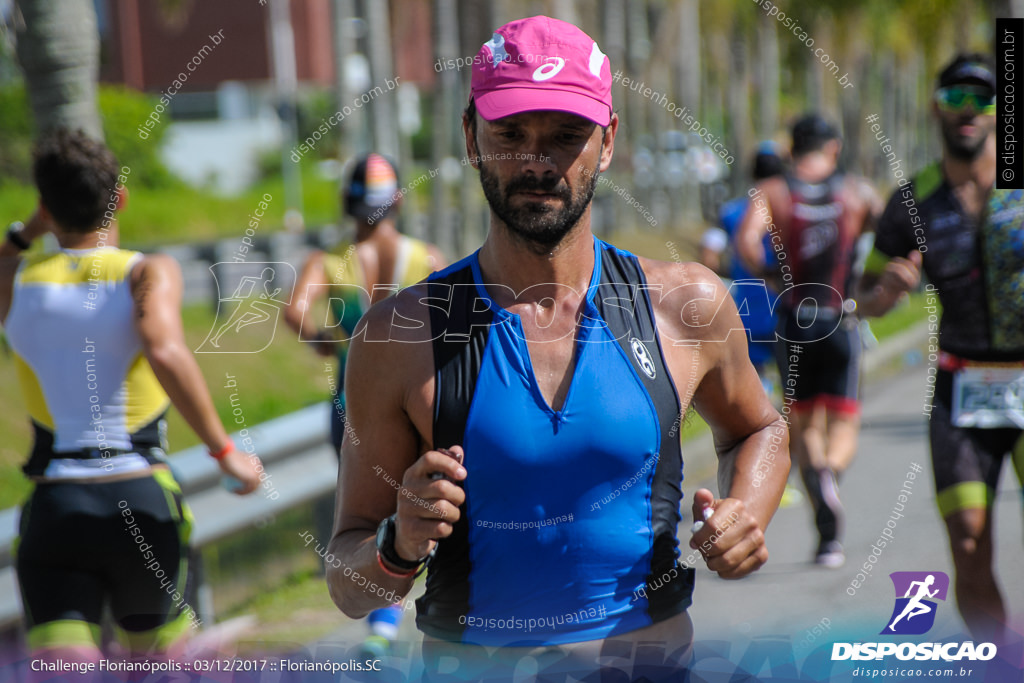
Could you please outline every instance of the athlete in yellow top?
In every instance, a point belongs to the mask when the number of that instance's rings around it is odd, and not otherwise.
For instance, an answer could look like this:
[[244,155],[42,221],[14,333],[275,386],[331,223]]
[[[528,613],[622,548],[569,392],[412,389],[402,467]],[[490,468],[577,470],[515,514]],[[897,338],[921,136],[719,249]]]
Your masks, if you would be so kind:
[[[0,248],[0,313],[34,431],[34,446],[24,472],[36,485],[22,512],[16,566],[33,656],[90,662],[99,659],[99,622],[104,603],[108,603],[127,646],[134,651],[165,651],[182,641],[197,617],[184,598],[191,516],[166,462],[166,410],[172,402],[219,463],[221,471],[241,481],[239,494],[257,489],[259,459],[235,450],[215,411],[200,370],[185,343],[180,312],[182,280],[179,266],[171,257],[119,250],[116,213],[124,206],[129,168],[120,168],[111,151],[80,133],[61,130],[45,137],[36,149],[33,172],[40,196],[39,207],[27,225],[13,224]],[[54,232],[61,248],[57,253],[19,257],[33,239],[46,232]]]
[[[333,399],[335,408],[332,412],[332,441],[337,452],[344,434],[344,404],[343,381],[348,344],[344,340],[355,330],[356,324],[369,305],[385,298],[400,289],[415,284],[445,265],[443,254],[436,246],[401,234],[397,229],[394,217],[401,203],[395,168],[385,157],[374,152],[357,159],[343,189],[342,206],[344,213],[356,219],[355,243],[343,242],[328,252],[316,251],[310,255],[296,282],[294,296],[284,315],[286,321],[299,335],[300,341],[309,343],[315,352],[326,357],[337,353],[339,364]],[[321,327],[310,311],[313,304],[326,295],[334,327]]]
[[[344,339],[350,336],[369,305],[385,298],[400,289],[415,284],[446,264],[437,246],[402,235],[396,228],[394,217],[402,201],[393,164],[379,154],[371,153],[356,160],[343,191],[343,212],[356,219],[355,244],[344,242],[328,252],[316,251],[309,257],[298,279],[291,305],[285,311],[285,320],[318,354],[328,357],[337,352],[339,362],[337,380],[332,387],[331,438],[335,452],[339,454],[346,428],[344,378],[348,344]],[[397,634],[402,614],[400,605],[372,611],[368,619],[372,634],[363,644],[364,655],[371,657],[385,656]],[[334,328],[341,328],[341,333],[320,327],[309,312],[313,302],[327,295]],[[328,540],[334,508],[320,505],[316,513],[324,546]]]

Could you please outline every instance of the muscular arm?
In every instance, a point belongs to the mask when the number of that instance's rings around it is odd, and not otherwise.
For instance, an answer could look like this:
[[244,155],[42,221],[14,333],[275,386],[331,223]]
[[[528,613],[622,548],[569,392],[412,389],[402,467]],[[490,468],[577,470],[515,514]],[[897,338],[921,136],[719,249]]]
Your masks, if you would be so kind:
[[284,321],[297,333],[299,342],[308,343],[315,352],[323,356],[332,356],[334,343],[314,341],[317,337],[319,330],[311,312],[313,306],[327,291],[327,280],[324,273],[324,252],[315,250],[308,258],[295,284],[293,300],[284,309]]
[[334,564],[327,563],[327,582],[333,601],[347,615],[355,619],[389,603],[368,589],[370,582],[404,597],[412,587],[413,579],[390,576],[378,565],[375,534],[381,520],[397,511],[395,550],[399,556],[410,561],[427,556],[437,539],[449,536],[464,497],[463,490],[451,481],[430,479],[430,473],[439,471],[458,481],[467,476],[454,459],[428,448],[431,436],[433,350],[424,330],[402,330],[390,326],[396,309],[405,321],[422,320],[425,312],[416,312],[416,288],[412,288],[372,308],[363,318],[351,345],[345,380],[348,402],[349,429],[342,448],[335,527],[329,550],[337,558]]
[[857,313],[865,318],[884,315],[902,299],[905,293],[918,285],[920,281],[923,258],[909,235],[914,234],[915,229],[910,217],[902,203],[903,197],[908,195],[909,189],[895,191],[878,223],[874,247],[867,260],[864,271],[856,287]]
[[862,206],[863,217],[860,228],[860,235],[874,232],[885,207],[885,203],[869,182],[861,177],[853,180],[857,198]]
[[771,202],[769,198],[774,191],[778,183],[777,179],[769,179],[759,184],[757,188],[760,192],[753,196],[736,232],[735,241],[736,253],[742,263],[751,273],[758,274],[763,273],[766,260],[763,245],[763,238],[774,221]]
[[720,500],[713,500],[709,492],[697,492],[693,506],[698,520],[700,507],[712,506],[715,514],[693,538],[690,546],[701,549],[709,567],[725,578],[739,578],[757,569],[768,560],[763,534],[779,504],[789,470],[788,427],[769,401],[748,358],[745,333],[733,301],[719,280],[708,270],[695,264],[684,264],[651,276],[652,282],[660,279],[675,286],[658,305],[659,328],[675,340],[688,340],[690,344],[672,346],[669,355],[678,388],[684,389],[678,378],[690,376],[693,363],[697,365],[695,388],[681,392],[683,401],[691,394],[694,407],[712,428],[717,452]]
[[[185,341],[180,309],[183,287],[180,267],[173,258],[165,255],[152,255],[144,258],[132,271],[131,280],[134,325],[142,344],[143,352],[161,385],[178,411],[211,452],[220,451],[230,440],[216,413],[203,376]],[[237,492],[243,494],[255,490],[259,482],[253,458],[234,450],[218,462],[223,471],[240,480],[244,487]]]
[[[20,264],[23,252],[7,239],[6,230],[0,238],[0,324],[5,320],[10,307],[13,290],[13,283],[15,275]],[[30,243],[40,236],[55,229],[52,219],[47,211],[40,205],[26,224],[21,234],[22,239]]]

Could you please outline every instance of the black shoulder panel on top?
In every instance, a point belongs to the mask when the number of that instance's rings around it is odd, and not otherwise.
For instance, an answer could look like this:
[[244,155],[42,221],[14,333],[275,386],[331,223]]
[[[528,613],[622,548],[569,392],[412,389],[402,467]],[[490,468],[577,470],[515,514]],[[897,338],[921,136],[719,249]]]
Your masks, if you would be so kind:
[[[679,506],[682,496],[680,485],[683,468],[682,453],[680,444],[681,406],[678,393],[666,366],[645,276],[636,257],[612,248],[603,248],[602,253],[602,275],[594,303],[633,366],[656,408],[660,429],[660,451],[652,482],[651,499],[654,548],[648,583],[658,580],[666,584],[648,594],[650,616],[657,622],[678,612],[690,605],[695,573],[693,568],[673,571],[677,555],[677,528],[680,522]],[[668,571],[675,577],[666,582],[663,578]]]
[[[434,449],[463,445],[467,420],[493,316],[492,311],[477,297],[472,268],[468,265],[428,284],[428,295],[431,301],[430,317],[435,373],[433,444]],[[452,535],[440,542],[427,576],[426,593],[417,602],[417,626],[428,634],[449,640],[460,640],[464,628],[457,621],[469,612],[469,578],[471,567],[468,543],[467,503],[460,507],[460,519],[454,526]]]

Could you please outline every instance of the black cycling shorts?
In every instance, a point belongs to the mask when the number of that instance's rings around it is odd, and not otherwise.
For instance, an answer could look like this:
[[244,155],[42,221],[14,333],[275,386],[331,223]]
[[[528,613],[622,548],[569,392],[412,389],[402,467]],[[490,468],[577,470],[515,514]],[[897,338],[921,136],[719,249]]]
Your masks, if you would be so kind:
[[861,342],[856,319],[852,316],[843,316],[837,325],[835,316],[820,316],[811,321],[799,320],[792,311],[782,310],[777,330],[780,338],[776,345],[776,359],[779,369],[784,400],[795,411],[812,409],[815,404],[823,404],[831,411],[855,415],[859,413],[858,397]]
[[935,376],[935,389],[929,424],[930,445],[938,508],[943,517],[965,509],[990,507],[994,499],[1004,458],[1009,453],[1013,455],[1019,478],[1024,466],[1024,452],[1019,444],[1023,430],[1012,428],[996,428],[990,429],[957,427],[952,424],[953,386],[953,372],[939,369]]
[[149,476],[111,482],[38,484],[22,511],[16,557],[16,567],[27,624],[29,646],[32,651],[74,646],[99,646],[99,626],[104,603],[108,603],[126,644],[134,651],[164,650],[184,635],[198,618],[186,599],[188,572],[188,544],[193,518],[183,500],[180,488],[167,469],[158,468]]

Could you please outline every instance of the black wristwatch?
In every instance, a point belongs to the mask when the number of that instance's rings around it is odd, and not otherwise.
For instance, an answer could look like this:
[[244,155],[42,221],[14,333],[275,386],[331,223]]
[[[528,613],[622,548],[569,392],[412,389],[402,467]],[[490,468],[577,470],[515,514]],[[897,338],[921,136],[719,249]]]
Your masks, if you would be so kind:
[[376,547],[382,558],[394,567],[404,571],[414,571],[422,565],[426,566],[433,557],[436,550],[436,543],[433,550],[425,557],[415,561],[406,560],[397,555],[395,548],[395,537],[396,533],[395,520],[395,514],[381,521],[376,534]]
[[24,239],[21,233],[24,229],[24,224],[20,221],[13,221],[8,227],[6,234],[6,238],[17,248],[22,251],[26,250],[30,247],[30,243]]

